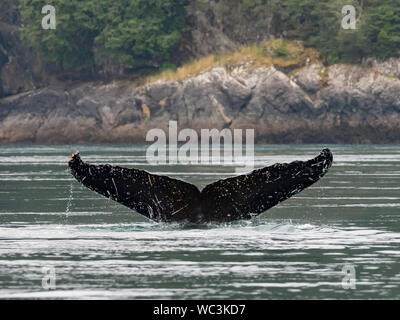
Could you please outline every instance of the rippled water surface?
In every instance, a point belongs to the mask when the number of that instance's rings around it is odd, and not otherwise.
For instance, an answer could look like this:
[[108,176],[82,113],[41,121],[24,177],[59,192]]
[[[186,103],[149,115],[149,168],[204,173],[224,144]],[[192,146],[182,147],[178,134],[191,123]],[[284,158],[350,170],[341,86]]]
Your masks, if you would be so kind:
[[[231,166],[189,165],[153,166],[147,165],[144,146],[114,146],[0,147],[0,298],[178,298],[182,299],[203,298],[231,299],[364,298],[400,298],[400,148],[396,146],[333,146],[334,164],[327,176],[315,185],[251,221],[194,228],[153,223],[133,211],[81,187],[68,173],[66,158],[78,147],[83,159],[93,163],[107,163],[139,168],[180,178],[193,183],[201,188],[212,181],[234,175],[235,168]],[[256,150],[256,167],[295,160],[304,160],[315,156],[323,146],[258,146]],[[56,276],[55,289],[47,290],[41,286],[45,268],[54,268]],[[349,282],[344,281],[344,265],[355,270],[355,289],[347,289]]]

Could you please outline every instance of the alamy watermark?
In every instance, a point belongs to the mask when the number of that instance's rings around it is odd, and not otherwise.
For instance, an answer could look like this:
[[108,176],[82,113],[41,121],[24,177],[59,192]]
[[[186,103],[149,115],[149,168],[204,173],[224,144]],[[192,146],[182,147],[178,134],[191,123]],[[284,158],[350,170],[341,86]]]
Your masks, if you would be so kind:
[[[346,30],[351,29],[356,29],[356,8],[352,5],[346,5],[342,7],[342,11],[343,19],[342,17],[341,27]],[[46,5],[42,7],[41,13],[46,15],[42,19],[42,28],[45,30],[52,29],[56,29],[56,10],[54,6],[50,5]]]
[[42,273],[44,274],[42,278],[42,288],[45,290],[52,290],[56,289],[56,274],[55,267],[43,267],[42,269]]
[[[177,121],[169,121],[168,135],[164,130],[156,128],[149,131],[146,136],[146,142],[155,142],[147,148],[146,155],[147,162],[153,165],[172,164],[212,164],[210,165],[227,164],[242,168],[236,168],[237,172],[245,170],[250,170],[254,168],[254,129],[233,129],[222,129],[221,131],[217,129],[200,129],[200,138],[198,134],[194,129],[187,128],[178,131]],[[243,135],[245,135],[245,144],[244,139]]]
[[343,19],[342,17],[341,27],[346,30],[351,29],[356,29],[356,10],[354,6],[352,5],[346,5],[342,7],[342,15],[344,15]]
[[53,29],[53,30],[56,29],[56,10],[54,6],[50,5],[45,5],[44,7],[43,5],[41,12],[42,14],[46,14],[42,19],[42,27],[44,30]]
[[347,290],[350,289],[356,289],[356,270],[354,266],[349,264],[348,265],[344,265],[342,269],[342,274],[343,272],[344,276],[342,280],[342,287]]

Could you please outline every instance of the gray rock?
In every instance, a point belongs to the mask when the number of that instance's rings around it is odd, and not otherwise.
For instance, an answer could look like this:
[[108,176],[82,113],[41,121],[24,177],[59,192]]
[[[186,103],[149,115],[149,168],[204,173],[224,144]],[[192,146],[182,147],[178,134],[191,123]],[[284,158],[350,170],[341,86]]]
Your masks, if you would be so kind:
[[161,81],[138,87],[134,83],[116,81],[109,84],[81,84],[71,89],[57,87],[34,90],[0,100],[0,143],[32,142],[37,143],[144,142],[147,132],[156,127],[167,131],[169,120],[176,120],[180,129],[187,128],[195,129],[230,128],[255,129],[256,142],[289,143],[365,143],[400,142],[400,80],[364,67],[347,65],[334,65],[323,71],[325,79],[321,81],[320,65],[312,65],[294,73],[290,76],[272,67],[237,66],[228,72],[222,67],[215,67],[181,81]]
[[303,90],[311,94],[315,93],[321,89],[324,85],[323,80],[321,75],[325,74],[326,69],[323,65],[319,64],[313,64],[303,68],[297,72],[295,72],[292,78]]
[[377,71],[383,74],[390,75],[400,79],[400,58],[390,58],[384,61],[381,61],[376,59],[368,58],[362,63],[365,65],[372,68]]

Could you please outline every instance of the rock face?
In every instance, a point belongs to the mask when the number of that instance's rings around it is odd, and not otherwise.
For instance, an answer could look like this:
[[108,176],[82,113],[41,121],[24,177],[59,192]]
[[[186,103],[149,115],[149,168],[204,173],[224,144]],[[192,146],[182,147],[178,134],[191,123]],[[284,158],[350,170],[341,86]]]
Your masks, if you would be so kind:
[[59,87],[34,90],[0,100],[0,143],[91,143],[95,142],[136,143],[144,142],[148,130],[155,128],[167,130],[169,121],[176,120],[180,129],[191,128],[196,130],[216,128],[220,130],[224,128],[255,129],[256,142],[275,143],[400,143],[400,80],[393,76],[388,76],[373,69],[358,66],[336,65],[326,68],[318,64],[312,64],[286,75],[272,66],[266,67],[235,66],[228,71],[223,67],[214,67],[182,81],[159,81],[148,85],[140,86],[125,81],[106,84],[85,83],[71,88]]

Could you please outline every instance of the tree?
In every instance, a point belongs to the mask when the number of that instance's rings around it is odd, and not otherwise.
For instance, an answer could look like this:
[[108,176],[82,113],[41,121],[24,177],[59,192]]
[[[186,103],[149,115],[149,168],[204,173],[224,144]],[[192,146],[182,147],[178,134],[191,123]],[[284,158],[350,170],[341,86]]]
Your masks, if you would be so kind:
[[[383,59],[395,56],[400,56],[400,8],[398,0],[388,0],[383,3],[379,0],[332,0],[328,1],[306,0],[281,0],[282,10],[286,11],[288,32],[289,38],[302,39],[306,45],[317,48],[326,58],[328,62],[359,62],[364,57],[371,56]],[[345,5],[353,5],[357,12],[357,30],[344,30],[341,26],[342,15],[341,8]]]
[[41,9],[46,3],[42,0],[22,0],[21,5],[22,16],[26,24],[22,31],[23,37],[48,61],[56,63],[64,67],[71,67],[79,69],[88,69],[94,65],[94,54],[105,55],[111,54],[119,59],[124,63],[132,67],[138,67],[149,64],[158,65],[169,59],[172,51],[179,42],[184,29],[186,15],[185,10],[186,0],[55,0],[51,3],[56,9],[57,26],[56,30],[42,30],[41,25],[42,18]]
[[380,1],[370,0],[365,3],[368,7],[367,23],[365,25],[364,33],[366,40],[365,46],[368,46],[368,54],[383,59],[400,55],[400,7],[397,0],[387,0],[384,5]]

